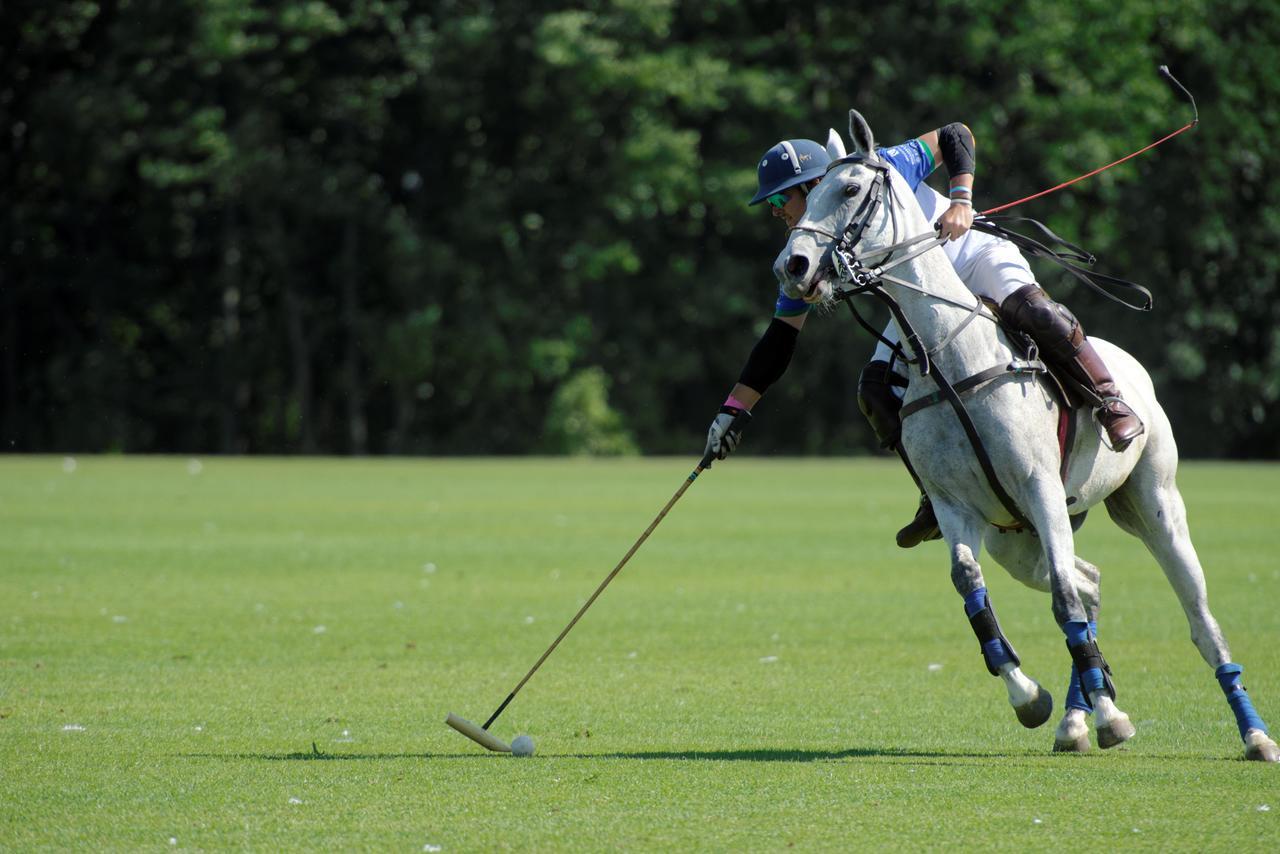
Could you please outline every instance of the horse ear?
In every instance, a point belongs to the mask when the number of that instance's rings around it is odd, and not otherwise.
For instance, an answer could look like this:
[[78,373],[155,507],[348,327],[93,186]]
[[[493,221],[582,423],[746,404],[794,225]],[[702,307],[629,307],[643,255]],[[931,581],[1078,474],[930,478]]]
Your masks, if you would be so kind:
[[856,151],[870,158],[874,158],[876,149],[874,137],[867,121],[857,110],[852,108],[849,112],[849,133]]
[[845,157],[847,153],[842,139],[834,129],[829,129],[828,137],[825,146],[828,154],[832,160],[836,160]]

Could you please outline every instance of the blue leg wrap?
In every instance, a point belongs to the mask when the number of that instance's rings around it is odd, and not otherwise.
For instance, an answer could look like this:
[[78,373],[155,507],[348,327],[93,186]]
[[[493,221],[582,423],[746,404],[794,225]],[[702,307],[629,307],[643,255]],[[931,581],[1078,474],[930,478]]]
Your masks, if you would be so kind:
[[[1067,709],[1078,709],[1090,713],[1092,709],[1081,687],[1078,669],[1073,663],[1068,691],[1066,697],[1065,705]],[[1089,621],[1088,625],[1090,637],[1097,639],[1096,621]]]
[[1006,663],[1019,664],[1019,659],[1000,629],[990,605],[986,587],[981,587],[965,596],[965,612],[980,643],[982,654],[989,671],[993,675],[998,675],[999,668]]
[[1114,700],[1116,692],[1107,675],[1105,661],[1098,650],[1096,642],[1090,635],[1090,625],[1085,621],[1067,621],[1063,627],[1067,642],[1080,683],[1080,698],[1087,703],[1089,695],[1096,691],[1105,691]]
[[998,670],[1005,663],[1011,660],[1001,639],[996,639],[982,643],[982,654],[989,667]]
[[1227,663],[1217,668],[1215,674],[1236,718],[1242,739],[1249,729],[1256,729],[1268,734],[1268,729],[1256,711],[1240,679],[1244,667],[1233,663]]
[[1088,623],[1084,621],[1068,621],[1064,627],[1067,642],[1069,646],[1076,646],[1088,642],[1090,638]]

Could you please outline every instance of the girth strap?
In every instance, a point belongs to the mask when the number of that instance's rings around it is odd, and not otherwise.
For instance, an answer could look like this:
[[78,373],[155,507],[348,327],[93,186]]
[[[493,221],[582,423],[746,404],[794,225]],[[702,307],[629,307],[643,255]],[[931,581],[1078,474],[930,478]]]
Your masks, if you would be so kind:
[[[1006,374],[1042,373],[1048,369],[1040,360],[1024,361],[1018,360],[1005,365],[998,365],[987,369],[954,384],[954,391],[958,394],[962,394]],[[899,417],[904,420],[910,415],[941,402],[946,399],[944,393],[940,390],[923,396],[903,406]]]
[[[1033,528],[1001,483],[974,423],[956,390],[937,367],[929,358],[919,336],[909,322],[897,301],[880,288],[876,288],[872,293],[886,303],[906,342],[912,345],[921,374],[932,378],[938,387],[938,394],[952,406],[992,490],[1008,514],[1022,527]],[[849,294],[842,297],[850,303]]]

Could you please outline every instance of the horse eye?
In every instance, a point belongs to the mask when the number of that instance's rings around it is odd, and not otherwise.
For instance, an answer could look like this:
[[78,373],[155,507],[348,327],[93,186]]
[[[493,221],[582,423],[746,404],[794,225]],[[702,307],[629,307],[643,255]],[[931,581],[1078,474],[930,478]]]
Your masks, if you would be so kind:
[[852,197],[858,195],[860,191],[860,187],[857,183],[853,183],[846,186],[844,190],[844,195],[847,197]]

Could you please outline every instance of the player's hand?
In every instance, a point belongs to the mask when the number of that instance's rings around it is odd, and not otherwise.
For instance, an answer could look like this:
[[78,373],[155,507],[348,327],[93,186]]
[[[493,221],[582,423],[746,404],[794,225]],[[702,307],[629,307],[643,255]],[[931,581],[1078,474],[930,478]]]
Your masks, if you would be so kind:
[[748,411],[733,406],[723,405],[711,424],[708,433],[706,448],[704,456],[723,460],[741,444],[742,432],[751,417]]
[[957,240],[964,236],[971,228],[974,218],[972,205],[952,204],[939,220],[937,226],[941,237],[951,240]]

